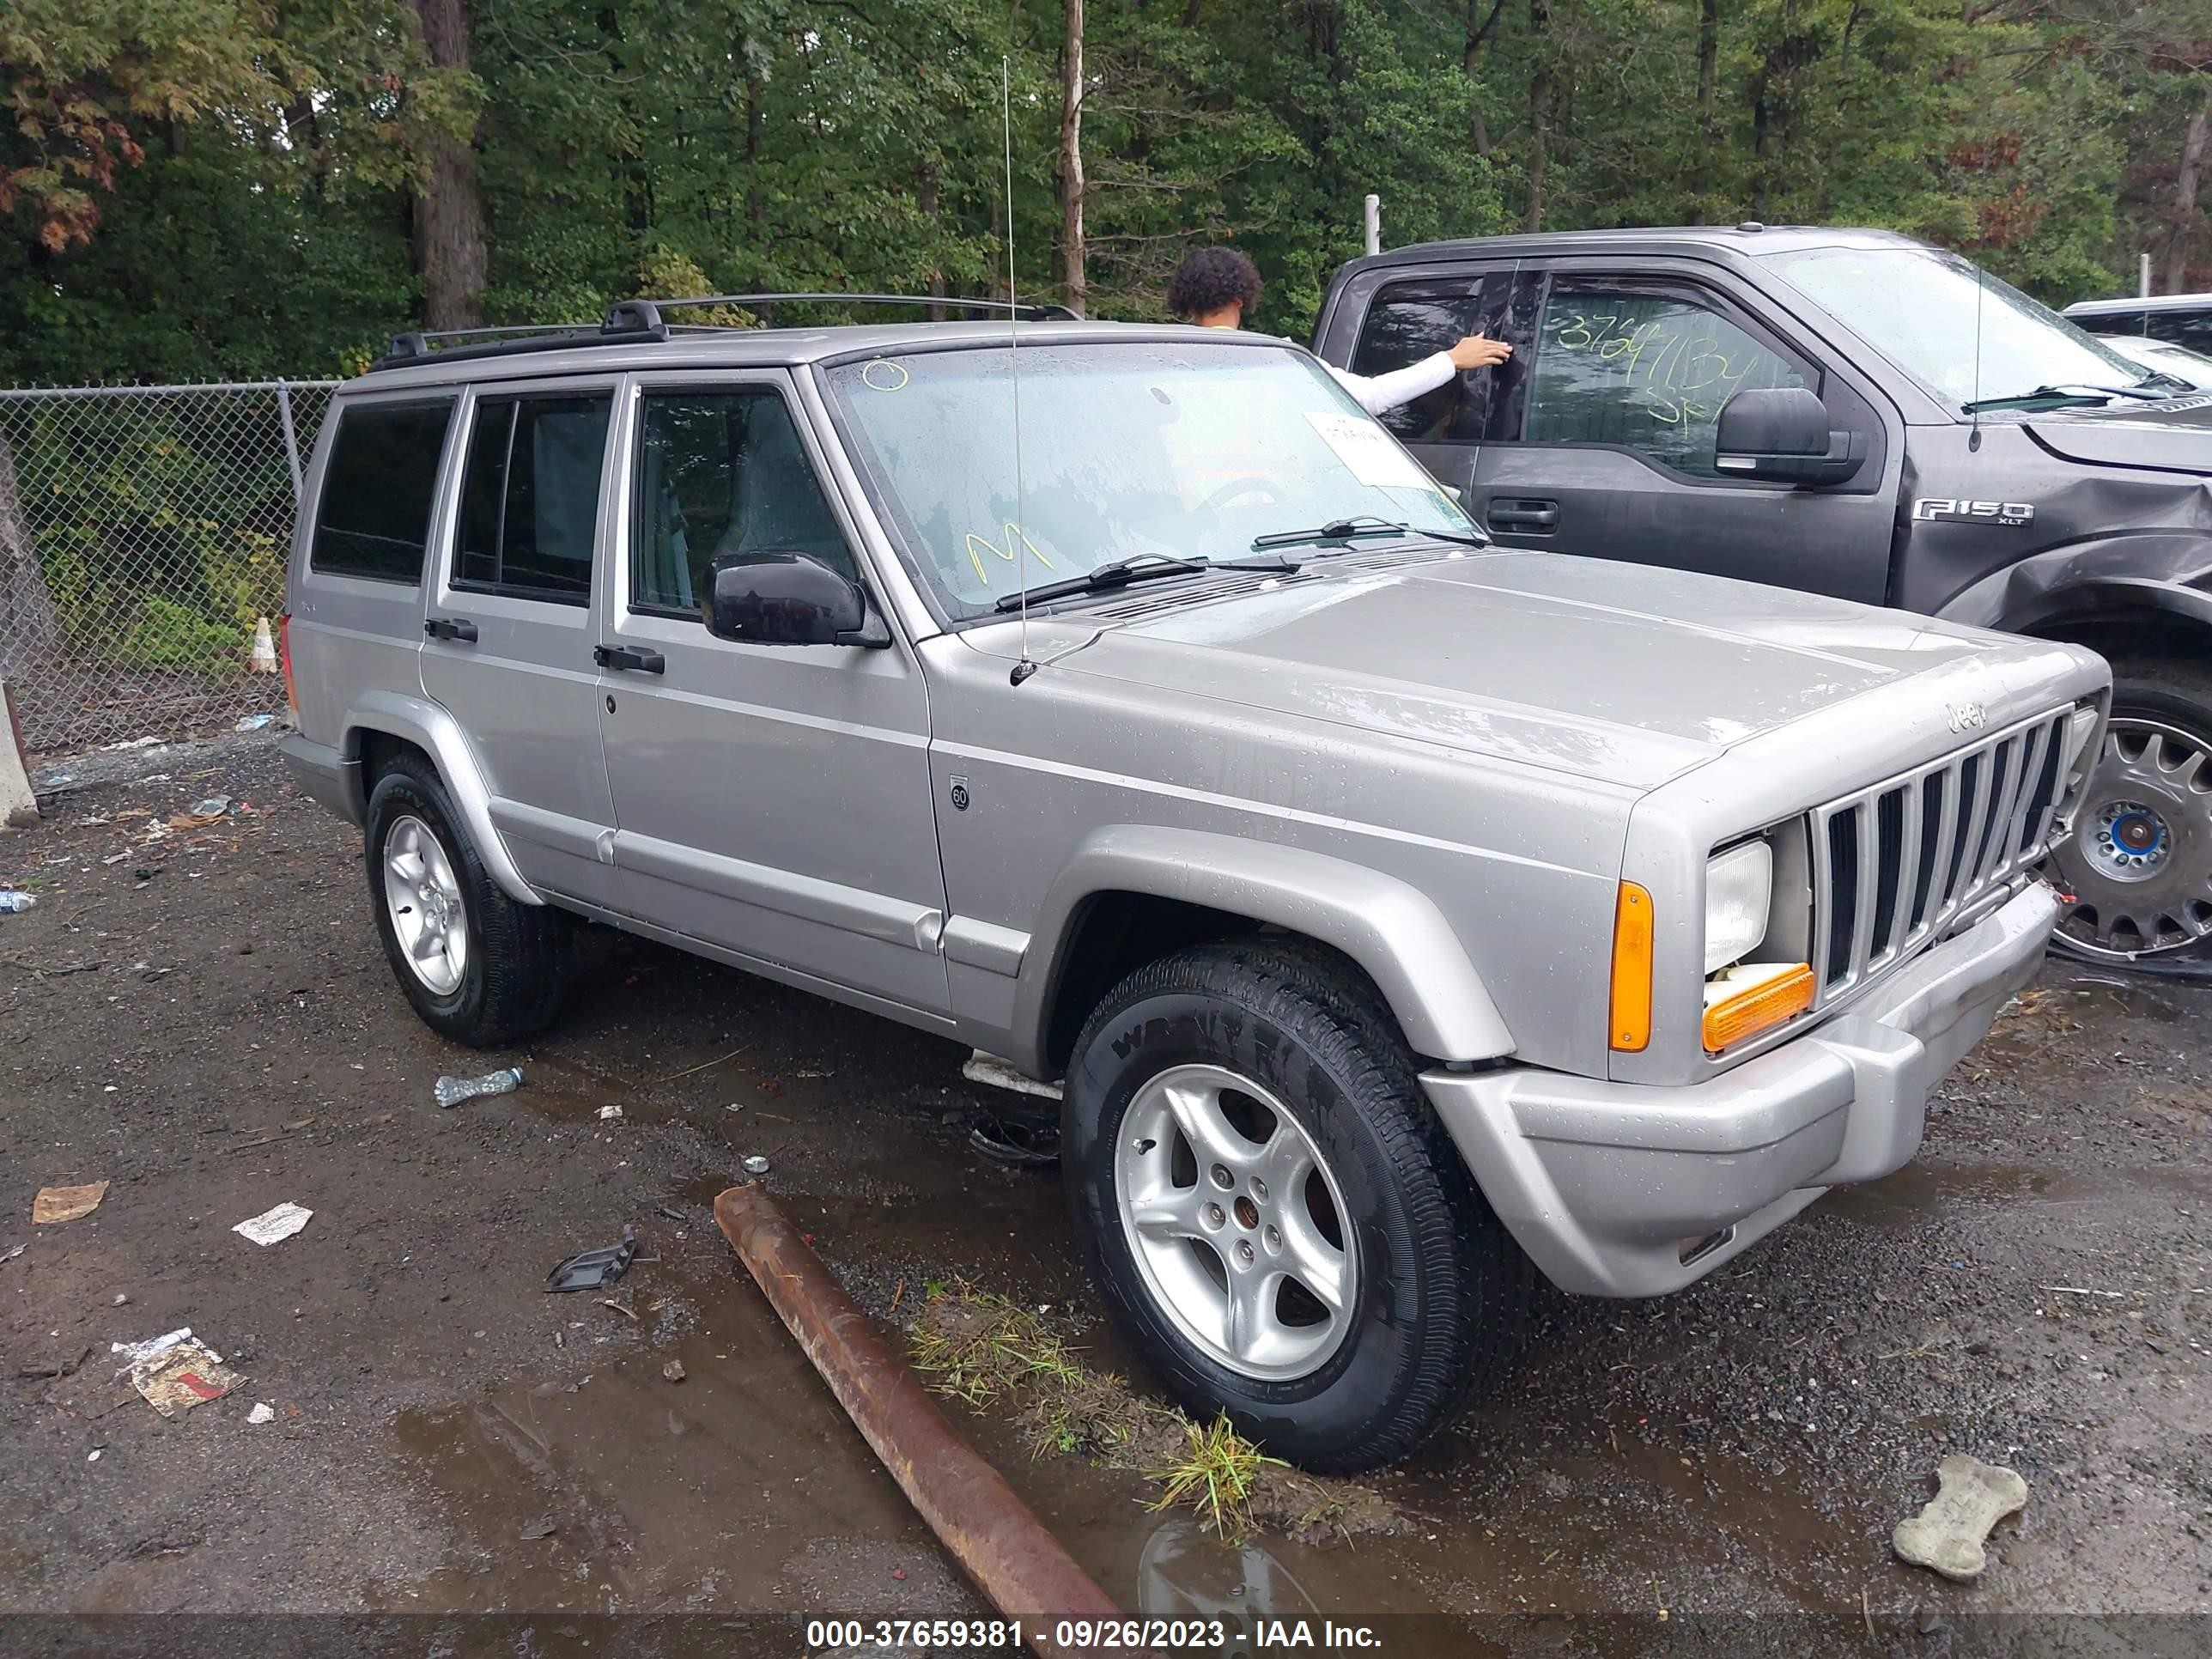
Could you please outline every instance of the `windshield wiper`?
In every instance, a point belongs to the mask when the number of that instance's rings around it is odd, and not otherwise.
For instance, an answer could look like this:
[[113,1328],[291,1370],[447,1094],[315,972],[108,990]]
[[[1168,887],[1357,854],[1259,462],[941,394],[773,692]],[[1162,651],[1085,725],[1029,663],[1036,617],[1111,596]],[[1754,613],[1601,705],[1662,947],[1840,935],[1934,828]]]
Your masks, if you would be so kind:
[[1134,560],[1115,561],[1097,567],[1085,574],[1033,586],[1022,592],[1004,595],[994,602],[994,611],[1004,612],[1018,610],[1025,605],[1048,601],[1054,599],[1110,591],[1137,582],[1161,577],[1199,572],[1210,568],[1208,560],[1160,557],[1140,562]]
[[1335,545],[1340,547],[1357,538],[1415,535],[1468,546],[1488,546],[1487,539],[1477,534],[1412,526],[1406,523],[1386,520],[1376,516],[1364,516],[1355,519],[1337,520],[1314,528],[1272,533],[1255,538],[1250,544],[1253,551],[1298,544]]
[[2125,387],[2108,386],[2085,382],[2072,382],[2045,386],[2027,392],[1969,402],[1961,405],[1962,412],[1969,413],[2049,399],[2078,404],[2106,403],[2115,397],[2156,402],[2164,400],[2164,394],[2139,386]]

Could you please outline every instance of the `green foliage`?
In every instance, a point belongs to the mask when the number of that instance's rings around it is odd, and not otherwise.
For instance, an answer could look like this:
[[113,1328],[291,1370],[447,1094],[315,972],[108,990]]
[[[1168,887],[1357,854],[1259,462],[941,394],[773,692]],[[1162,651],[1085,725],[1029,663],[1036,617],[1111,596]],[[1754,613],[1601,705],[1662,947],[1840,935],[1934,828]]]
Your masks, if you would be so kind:
[[[317,374],[358,364],[387,334],[420,322],[410,210],[439,135],[468,136],[489,227],[488,321],[590,320],[623,296],[675,289],[808,289],[1047,294],[1055,283],[1060,5],[1044,0],[469,0],[469,68],[433,68],[410,0],[13,0],[0,9],[0,71],[14,117],[0,131],[0,380],[28,381]],[[2203,215],[2174,193],[2185,135],[2212,87],[2211,0],[1710,0],[1713,54],[1700,61],[1707,0],[1122,0],[1089,8],[1084,124],[1091,307],[1102,315],[1157,317],[1165,272],[1192,242],[1228,239],[1253,254],[1267,279],[1260,325],[1303,334],[1332,270],[1358,250],[1361,197],[1379,193],[1392,243],[1510,230],[1759,219],[1881,224],[1956,246],[2053,301],[2116,288],[2142,250],[2212,282]],[[1015,269],[1007,270],[1001,64],[1013,124]]]

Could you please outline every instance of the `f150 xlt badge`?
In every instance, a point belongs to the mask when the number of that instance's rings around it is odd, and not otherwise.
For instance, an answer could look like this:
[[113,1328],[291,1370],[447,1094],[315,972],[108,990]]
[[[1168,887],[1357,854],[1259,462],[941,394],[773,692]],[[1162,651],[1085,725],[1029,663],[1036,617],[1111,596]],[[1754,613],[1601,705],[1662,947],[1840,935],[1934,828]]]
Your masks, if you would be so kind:
[[1917,521],[1934,520],[1984,523],[2014,526],[2027,526],[2034,520],[2035,508],[2032,504],[1942,498],[1918,498],[1912,502],[1912,518]]

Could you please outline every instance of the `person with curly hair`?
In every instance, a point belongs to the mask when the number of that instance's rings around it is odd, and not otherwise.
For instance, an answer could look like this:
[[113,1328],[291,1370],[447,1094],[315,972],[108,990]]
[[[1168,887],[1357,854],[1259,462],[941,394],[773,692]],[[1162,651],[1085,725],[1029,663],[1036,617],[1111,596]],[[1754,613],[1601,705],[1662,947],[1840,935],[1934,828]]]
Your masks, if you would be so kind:
[[[1230,247],[1212,246],[1191,249],[1178,264],[1167,285],[1166,301],[1170,313],[1199,326],[1237,329],[1258,302],[1261,284],[1258,270],[1249,257]],[[1511,356],[1512,346],[1476,333],[1413,364],[1374,377],[1359,376],[1329,364],[1330,372],[1370,414],[1378,415],[1409,402],[1447,383],[1455,374],[1495,366]]]

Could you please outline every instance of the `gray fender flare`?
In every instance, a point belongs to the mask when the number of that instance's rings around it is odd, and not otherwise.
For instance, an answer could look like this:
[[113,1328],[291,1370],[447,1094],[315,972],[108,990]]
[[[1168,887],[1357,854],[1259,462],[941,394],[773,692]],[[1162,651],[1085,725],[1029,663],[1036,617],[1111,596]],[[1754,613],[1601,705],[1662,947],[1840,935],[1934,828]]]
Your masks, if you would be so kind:
[[2197,532],[2148,532],[2101,538],[2052,549],[1991,573],[1954,595],[1937,613],[1942,620],[2015,632],[2030,632],[2053,618],[2079,611],[2145,611],[2212,628],[2212,538]]
[[1374,979],[1413,1051],[1435,1060],[1470,1062],[1510,1054],[1514,1040],[1454,929],[1430,898],[1407,883],[1358,864],[1311,851],[1210,833],[1141,825],[1102,827],[1085,836],[1057,878],[1039,913],[1034,940],[1050,944],[1049,961],[1022,976],[1012,1029],[1030,1036],[1036,1056],[1044,1054],[1048,1006],[1060,982],[1075,917],[1085,902],[1103,892],[1124,891],[1198,904],[1313,938],[1341,951]]
[[491,817],[489,793],[471,744],[458,722],[443,708],[423,699],[386,691],[371,691],[363,695],[346,714],[344,746],[349,756],[357,757],[359,734],[368,730],[405,739],[424,750],[434,763],[485,870],[501,890],[520,902],[538,906],[544,902],[522,877]]

